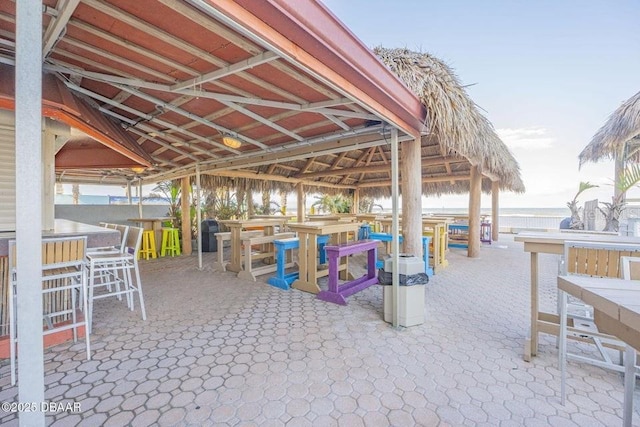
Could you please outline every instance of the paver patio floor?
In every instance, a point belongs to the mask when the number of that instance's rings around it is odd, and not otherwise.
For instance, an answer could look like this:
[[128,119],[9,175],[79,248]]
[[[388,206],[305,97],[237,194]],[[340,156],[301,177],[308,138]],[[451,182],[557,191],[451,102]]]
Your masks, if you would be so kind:
[[[582,364],[569,363],[568,398],[565,407],[560,404],[557,356],[554,337],[542,336],[539,352],[530,364],[522,360],[522,353],[529,322],[529,256],[510,235],[500,235],[501,241],[481,248],[481,258],[469,259],[463,249],[452,249],[448,255],[450,267],[437,273],[426,287],[426,321],[423,325],[395,330],[382,320],[382,291],[377,285],[349,298],[346,308],[318,300],[313,295],[294,290],[286,292],[266,285],[266,275],[254,282],[238,280],[233,273],[211,271],[214,254],[204,253],[205,270],[196,270],[197,256],[140,262],[148,317],[146,321],[114,299],[96,301],[91,361],[85,360],[83,342],[64,344],[45,350],[46,400],[53,402],[80,402],[81,413],[48,413],[47,422],[55,426],[144,425],[377,426],[391,425],[516,426],[613,426],[621,424],[623,388],[619,374]],[[555,306],[556,255],[540,255],[541,308],[551,311]],[[0,402],[16,401],[18,388],[10,385],[8,362],[0,367]],[[17,415],[0,413],[1,425],[17,425]],[[636,391],[634,425],[640,425],[640,393]]]

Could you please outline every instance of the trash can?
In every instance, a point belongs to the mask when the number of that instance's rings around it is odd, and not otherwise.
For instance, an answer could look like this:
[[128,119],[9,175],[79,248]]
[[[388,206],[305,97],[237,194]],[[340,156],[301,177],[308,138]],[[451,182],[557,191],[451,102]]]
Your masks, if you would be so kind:
[[205,252],[217,252],[217,240],[215,235],[219,230],[219,226],[217,221],[213,220],[204,220],[201,224],[201,229],[202,251]]
[[[415,255],[400,254],[398,265],[399,275],[400,273],[398,294],[399,300],[398,308],[399,312],[399,325],[406,327],[422,324],[425,320],[425,286],[428,282],[429,278],[425,273],[424,261]],[[393,319],[393,290],[391,285],[392,277],[392,258],[385,259],[384,266],[379,275],[379,280],[383,287],[383,296],[384,318],[386,322],[392,323]]]

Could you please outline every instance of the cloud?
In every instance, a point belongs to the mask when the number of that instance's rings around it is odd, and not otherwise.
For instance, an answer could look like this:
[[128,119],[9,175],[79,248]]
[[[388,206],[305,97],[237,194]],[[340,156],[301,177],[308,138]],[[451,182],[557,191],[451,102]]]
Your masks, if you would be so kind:
[[514,150],[518,149],[523,150],[539,150],[551,148],[556,140],[547,134],[547,130],[544,128],[519,128],[515,129],[507,128],[496,130],[498,135],[510,149]]

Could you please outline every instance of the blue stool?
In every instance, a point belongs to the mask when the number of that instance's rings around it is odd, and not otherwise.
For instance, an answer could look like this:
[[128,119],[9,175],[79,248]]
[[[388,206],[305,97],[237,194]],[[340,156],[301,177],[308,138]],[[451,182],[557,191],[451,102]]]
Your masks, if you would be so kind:
[[319,265],[322,265],[327,263],[327,257],[325,249],[324,249],[328,242],[330,237],[329,235],[318,235],[317,239],[319,256]]
[[[369,234],[369,238],[374,240],[378,240],[382,242],[391,242],[392,238],[392,237],[390,233],[373,232],[370,233]],[[377,261],[376,262],[376,268],[378,269],[383,268],[384,262],[380,260],[379,260]],[[401,234],[399,241],[399,243],[403,243],[403,237]]]
[[423,236],[422,238],[423,252],[423,257],[425,265],[425,274],[426,274],[431,277],[434,273],[433,269],[429,264],[429,248],[431,240],[431,236]]
[[358,240],[370,239],[371,228],[370,224],[366,223],[362,223],[359,229],[358,238]]
[[289,290],[292,283],[300,277],[298,272],[285,273],[286,255],[285,251],[299,248],[299,238],[289,238],[287,239],[275,240],[274,243],[276,255],[276,276],[271,277],[266,281],[270,285],[285,290]]

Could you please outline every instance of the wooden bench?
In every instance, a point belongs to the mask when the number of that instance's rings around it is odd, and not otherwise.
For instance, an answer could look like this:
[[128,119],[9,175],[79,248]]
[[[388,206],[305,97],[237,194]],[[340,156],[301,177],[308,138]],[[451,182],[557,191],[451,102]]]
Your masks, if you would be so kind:
[[[226,271],[226,265],[229,264],[229,260],[224,260],[224,241],[231,241],[231,232],[219,232],[215,233],[217,241],[217,261],[214,262],[213,266],[213,270],[222,272]],[[261,231],[245,231],[241,233],[241,237],[252,236],[259,236],[264,233]]]
[[[325,301],[342,305],[346,305],[347,303],[345,298],[378,283],[376,271],[377,249],[379,241],[367,239],[335,246],[325,246],[328,259],[329,268],[328,277],[328,290],[319,292],[316,297]],[[357,279],[338,285],[339,266],[339,259],[353,254],[361,253],[367,251],[367,274]]]
[[[285,233],[278,233],[273,235],[263,236],[248,236],[242,237],[242,241],[244,248],[243,265],[243,269],[238,273],[237,277],[243,279],[256,281],[256,276],[262,275],[276,271],[278,263],[254,268],[251,261],[275,257],[273,251],[261,252],[256,254],[252,253],[253,249],[252,246],[257,245],[273,244],[277,240],[295,237],[295,233],[291,232]],[[294,265],[292,262],[285,264],[285,269]]]

